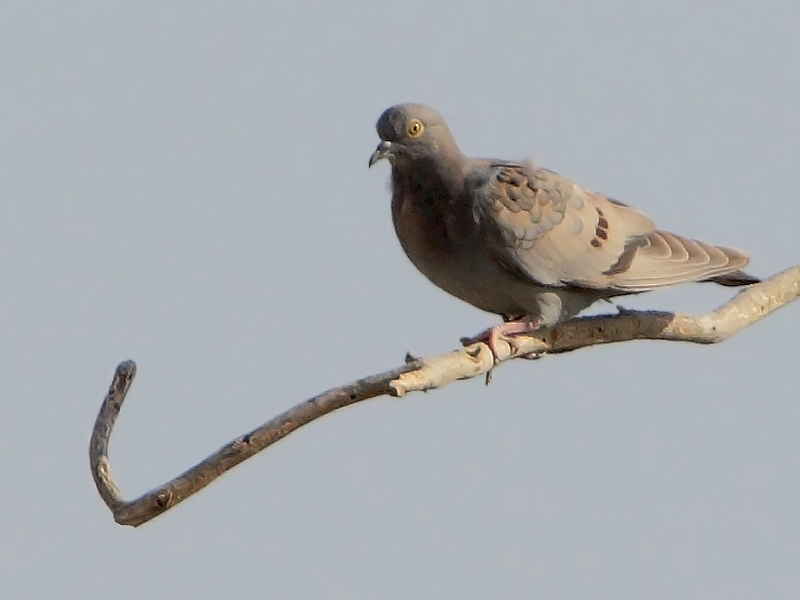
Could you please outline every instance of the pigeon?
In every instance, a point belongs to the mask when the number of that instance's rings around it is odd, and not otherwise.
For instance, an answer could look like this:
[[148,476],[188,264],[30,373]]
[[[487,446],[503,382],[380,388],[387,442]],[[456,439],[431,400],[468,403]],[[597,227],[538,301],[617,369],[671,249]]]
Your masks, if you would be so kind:
[[760,281],[740,270],[750,261],[747,255],[736,250],[702,242],[657,229],[648,217],[628,205],[588,189],[556,173],[524,161],[518,162],[467,157],[461,152],[443,118],[433,109],[422,104],[401,104],[386,109],[375,124],[380,142],[368,161],[370,167],[384,158],[391,164],[392,216],[394,227],[403,250],[417,269],[439,288],[480,309],[501,316],[504,322],[462,342],[468,344],[485,341],[497,359],[499,341],[513,342],[513,337],[571,318],[598,301],[687,282],[712,282],[727,286],[743,286]]

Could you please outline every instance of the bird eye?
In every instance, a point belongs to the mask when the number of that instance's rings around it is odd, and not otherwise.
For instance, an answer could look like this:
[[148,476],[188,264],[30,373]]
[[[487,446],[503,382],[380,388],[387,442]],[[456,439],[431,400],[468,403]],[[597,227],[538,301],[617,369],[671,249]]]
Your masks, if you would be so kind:
[[406,132],[409,137],[414,138],[418,137],[422,132],[424,128],[423,124],[417,119],[412,119],[407,126]]

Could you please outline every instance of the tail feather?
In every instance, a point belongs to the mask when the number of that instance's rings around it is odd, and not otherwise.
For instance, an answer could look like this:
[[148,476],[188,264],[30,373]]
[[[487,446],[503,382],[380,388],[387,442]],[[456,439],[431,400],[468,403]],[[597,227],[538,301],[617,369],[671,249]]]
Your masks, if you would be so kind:
[[714,277],[704,280],[706,282],[712,282],[723,286],[734,287],[744,286],[762,282],[760,278],[750,275],[741,270],[737,270],[730,273]]

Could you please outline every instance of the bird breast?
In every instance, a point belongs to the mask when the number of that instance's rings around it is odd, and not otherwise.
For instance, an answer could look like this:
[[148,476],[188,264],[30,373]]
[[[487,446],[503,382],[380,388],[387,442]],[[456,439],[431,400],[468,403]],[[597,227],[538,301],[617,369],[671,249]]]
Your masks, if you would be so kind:
[[[435,285],[447,292],[483,310],[499,314],[509,314],[520,309],[519,302],[508,293],[520,287],[521,282],[507,271],[500,269],[484,244],[480,243],[478,231],[469,202],[448,202],[432,188],[424,193],[411,193],[402,186],[394,186],[392,202],[392,217],[397,236],[405,253],[418,270]],[[524,285],[526,296],[534,291],[529,282]]]

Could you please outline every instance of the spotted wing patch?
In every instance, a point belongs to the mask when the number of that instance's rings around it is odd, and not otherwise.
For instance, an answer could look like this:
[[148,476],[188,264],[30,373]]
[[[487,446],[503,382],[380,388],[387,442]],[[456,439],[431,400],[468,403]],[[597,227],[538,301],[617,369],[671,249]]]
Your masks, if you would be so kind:
[[595,229],[595,237],[591,238],[590,245],[593,247],[599,249],[603,246],[603,242],[608,239],[609,233],[609,224],[601,208],[596,207],[596,210],[598,217],[597,223]]

